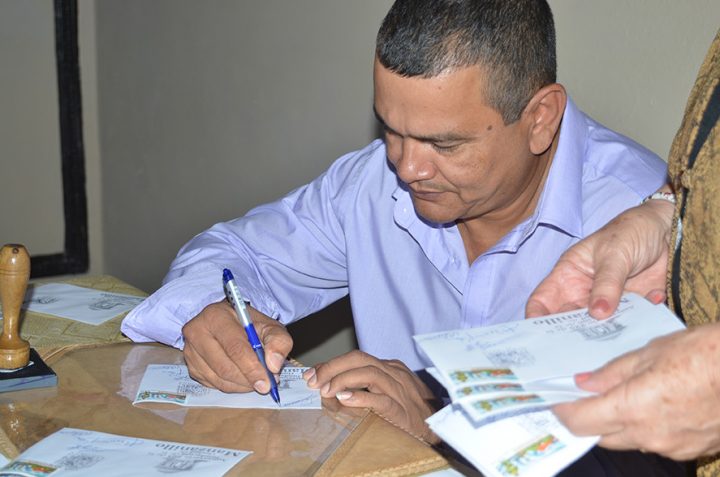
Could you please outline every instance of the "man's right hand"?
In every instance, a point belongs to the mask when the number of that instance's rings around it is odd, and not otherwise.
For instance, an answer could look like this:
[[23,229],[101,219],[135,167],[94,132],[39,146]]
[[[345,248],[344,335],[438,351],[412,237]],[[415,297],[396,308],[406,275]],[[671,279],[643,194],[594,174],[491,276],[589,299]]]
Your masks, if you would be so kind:
[[[229,303],[222,301],[207,306],[181,329],[185,340],[184,357],[191,377],[205,386],[216,388],[224,392],[247,392],[253,390],[265,395],[271,390],[267,374],[250,345],[245,331]],[[278,374],[293,344],[292,338],[282,324],[250,307],[248,307],[255,328],[264,348],[268,367],[271,372]]]

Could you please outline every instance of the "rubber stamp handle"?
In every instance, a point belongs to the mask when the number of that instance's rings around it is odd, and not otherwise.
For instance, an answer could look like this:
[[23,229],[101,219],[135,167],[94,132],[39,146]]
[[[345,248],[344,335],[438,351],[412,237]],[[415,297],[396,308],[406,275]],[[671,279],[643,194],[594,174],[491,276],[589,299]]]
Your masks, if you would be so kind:
[[29,343],[21,338],[19,333],[20,323],[20,311],[25,295],[30,273],[30,257],[24,246],[17,244],[9,244],[3,246],[0,252],[0,298],[2,302],[3,320],[3,328],[0,337],[0,369],[13,369],[27,366],[29,359]]

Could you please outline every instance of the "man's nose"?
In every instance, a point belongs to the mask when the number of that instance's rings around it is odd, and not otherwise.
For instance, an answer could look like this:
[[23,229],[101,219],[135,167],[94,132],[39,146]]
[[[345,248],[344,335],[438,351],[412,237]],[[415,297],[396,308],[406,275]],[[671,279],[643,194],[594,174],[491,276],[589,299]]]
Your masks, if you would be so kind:
[[396,172],[401,180],[406,183],[410,183],[423,180],[431,179],[435,173],[435,168],[430,149],[425,143],[406,138],[402,142],[397,159],[395,163]]

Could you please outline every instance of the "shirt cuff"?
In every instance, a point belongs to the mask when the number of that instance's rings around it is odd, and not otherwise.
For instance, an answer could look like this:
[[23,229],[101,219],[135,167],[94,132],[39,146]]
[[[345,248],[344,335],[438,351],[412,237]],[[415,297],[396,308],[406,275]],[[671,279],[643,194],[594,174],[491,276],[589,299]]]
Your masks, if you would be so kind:
[[208,270],[198,274],[181,276],[167,283],[136,307],[126,316],[121,325],[121,331],[132,340],[138,342],[146,342],[155,341],[181,349],[185,346],[181,330],[184,325],[198,314],[208,305],[223,299],[222,278],[221,272],[212,273]]

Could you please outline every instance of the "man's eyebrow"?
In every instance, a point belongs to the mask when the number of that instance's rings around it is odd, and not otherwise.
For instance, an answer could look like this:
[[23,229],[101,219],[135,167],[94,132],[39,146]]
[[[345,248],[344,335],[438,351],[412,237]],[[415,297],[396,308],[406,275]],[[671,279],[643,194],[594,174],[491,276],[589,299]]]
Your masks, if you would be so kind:
[[387,127],[387,125],[383,118],[380,115],[374,105],[373,106],[373,112],[377,121],[384,127]]
[[[411,137],[419,141],[430,143],[437,143],[461,141],[466,141],[471,139],[473,137],[453,132],[447,132],[435,135],[425,136],[418,136],[412,135]],[[377,111],[373,105],[373,111],[377,121],[387,130],[395,134],[400,135],[400,134],[389,126],[387,124]]]

